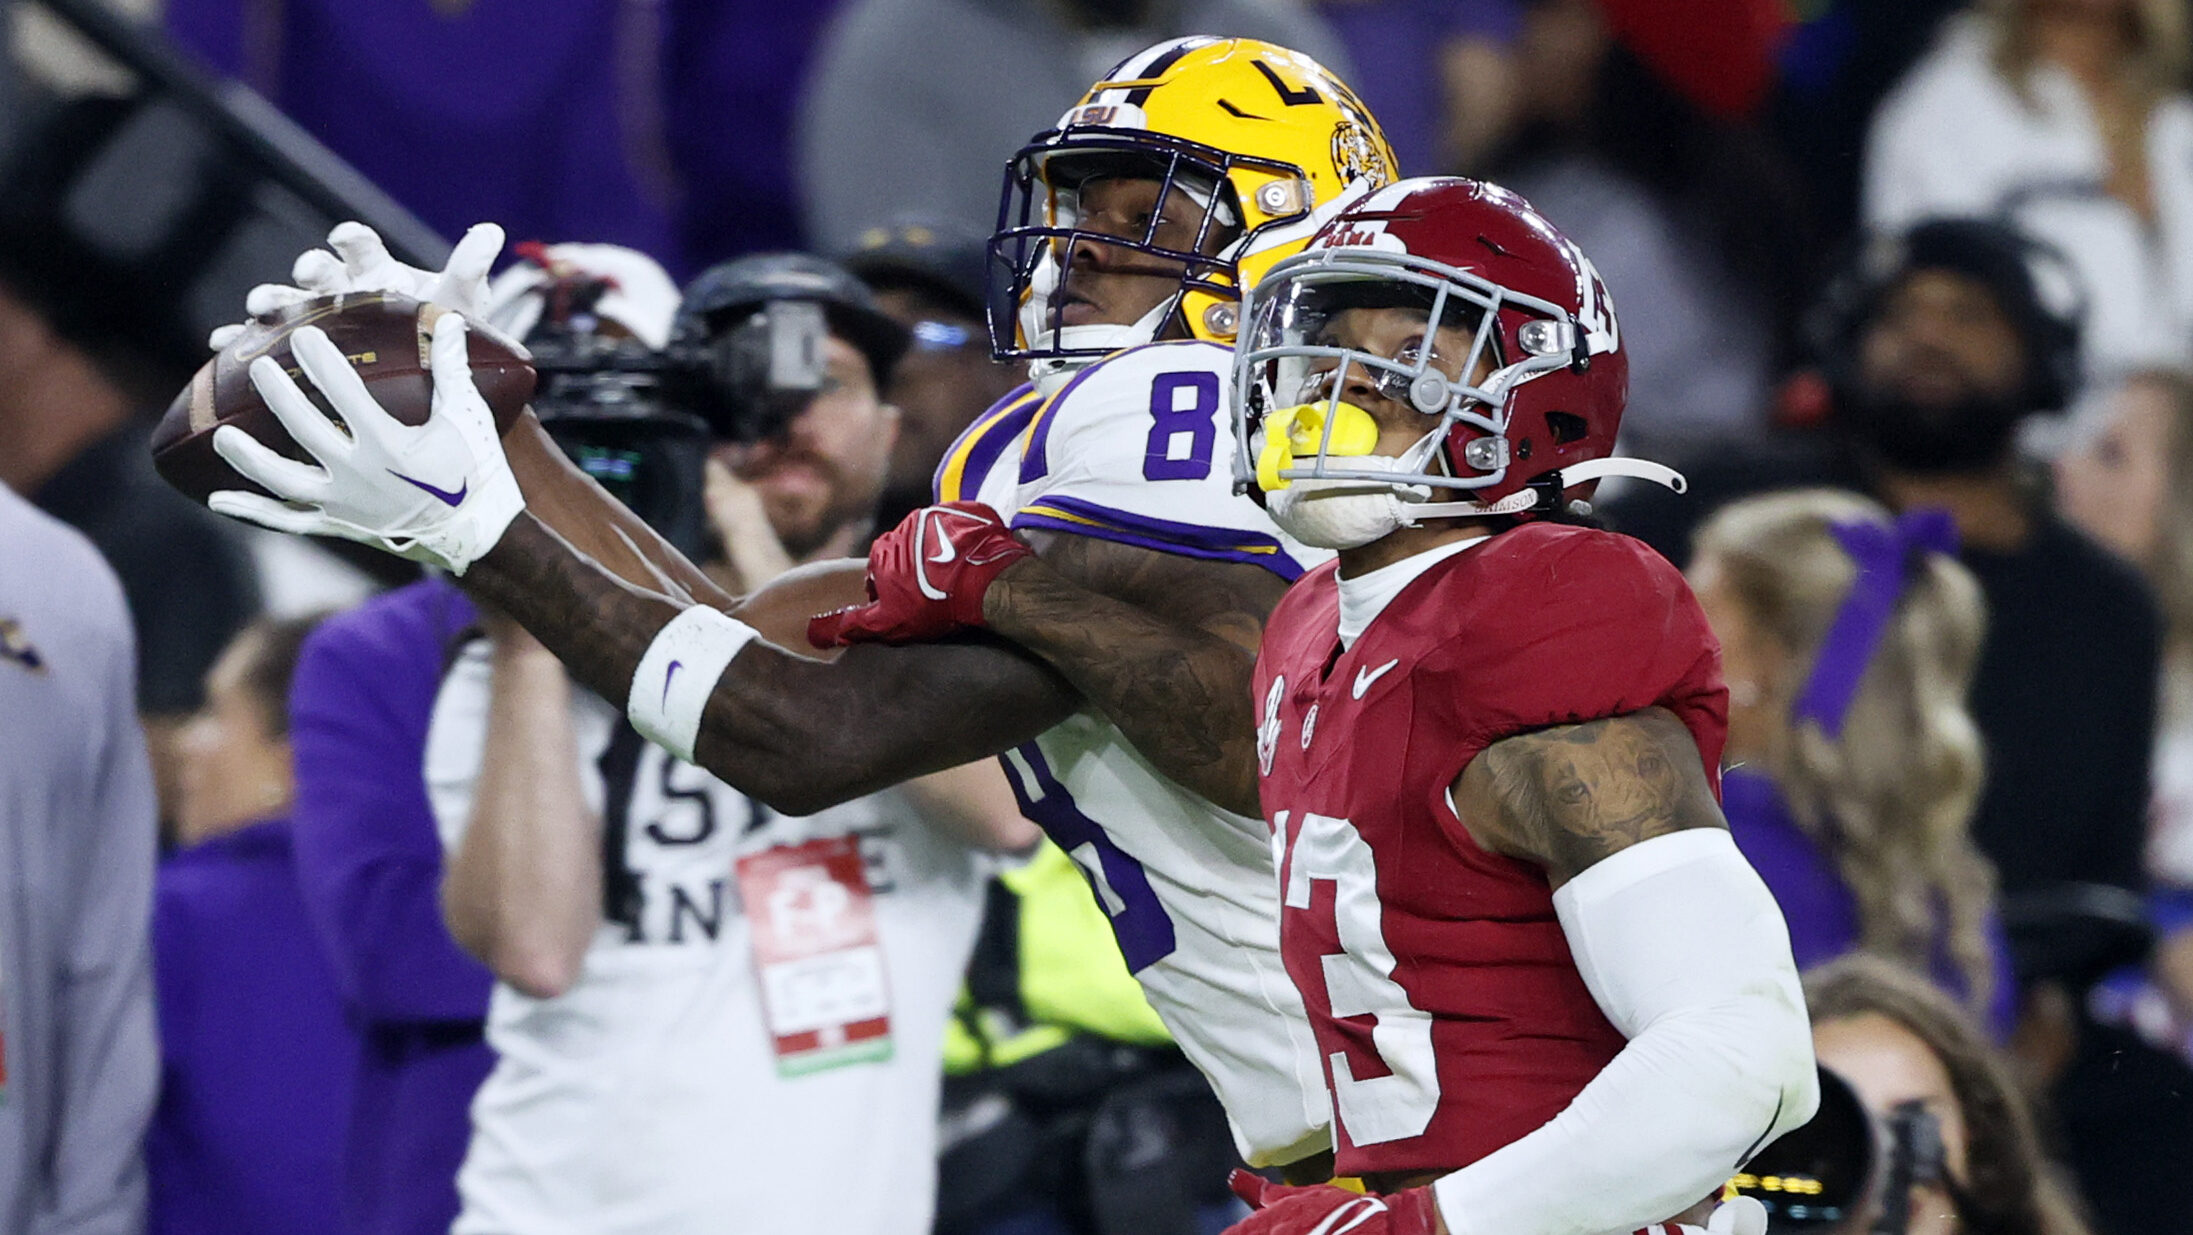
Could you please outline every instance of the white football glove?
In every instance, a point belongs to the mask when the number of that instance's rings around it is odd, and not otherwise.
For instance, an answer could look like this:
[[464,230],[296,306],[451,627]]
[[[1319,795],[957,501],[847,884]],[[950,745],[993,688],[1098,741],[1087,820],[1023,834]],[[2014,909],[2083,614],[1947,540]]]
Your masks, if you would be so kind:
[[343,537],[460,574],[495,545],[525,504],[500,444],[491,410],[470,379],[463,317],[445,312],[434,323],[429,366],[433,389],[430,417],[421,426],[406,426],[383,410],[338,348],[316,327],[301,327],[291,337],[291,350],[300,368],[348,426],[347,434],[318,409],[275,360],[261,356],[248,369],[253,384],[285,429],[320,464],[316,467],[281,456],[231,424],[216,429],[212,446],[236,471],[284,500],[232,489],[210,494],[210,509],[278,531]]
[[[253,318],[267,317],[293,304],[324,296],[362,292],[390,292],[480,318],[487,301],[487,275],[505,243],[504,231],[494,223],[474,224],[453,248],[442,272],[428,272],[395,260],[376,231],[359,222],[343,222],[329,233],[329,249],[312,249],[296,258],[291,274],[295,285],[261,284],[247,295],[245,310]],[[211,350],[221,351],[247,327],[240,323],[216,328],[207,339]]]

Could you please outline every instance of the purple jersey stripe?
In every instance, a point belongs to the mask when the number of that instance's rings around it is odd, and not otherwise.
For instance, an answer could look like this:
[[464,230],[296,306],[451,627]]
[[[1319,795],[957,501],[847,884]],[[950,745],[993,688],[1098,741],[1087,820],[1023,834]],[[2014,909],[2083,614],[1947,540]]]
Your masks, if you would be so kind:
[[[979,486],[979,477],[971,484],[965,478],[973,453],[989,442],[990,429],[1007,420],[1017,421],[1017,426],[1001,434],[997,453],[1002,453],[1004,442],[1009,442],[1021,432],[1043,402],[1030,385],[1025,384],[1010,392],[978,416],[958,435],[939,461],[932,480],[932,499],[941,502],[973,498]],[[996,455],[992,453],[983,465],[984,474],[995,463]]]
[[1177,542],[1215,547],[1281,549],[1280,541],[1269,533],[1168,520],[1117,508],[1065,494],[1051,494],[1032,502],[1029,507],[1049,507],[1066,516],[1106,523]]
[[959,482],[961,496],[968,501],[977,499],[988,476],[1006,450],[1022,437],[1041,405],[1041,401],[1032,397],[1003,414],[972,446]]
[[1079,521],[1041,513],[1040,508],[1031,508],[1016,515],[1011,523],[1014,528],[1057,531],[1136,546],[1170,554],[1209,560],[1240,562],[1267,569],[1291,583],[1305,572],[1303,567],[1275,545],[1261,551],[1237,541],[1229,544],[1192,544],[1112,525]]

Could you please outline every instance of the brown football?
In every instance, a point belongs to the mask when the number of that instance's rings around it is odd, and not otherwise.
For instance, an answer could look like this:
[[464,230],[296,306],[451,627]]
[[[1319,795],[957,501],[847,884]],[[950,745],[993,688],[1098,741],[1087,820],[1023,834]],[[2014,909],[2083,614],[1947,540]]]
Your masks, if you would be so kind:
[[[150,439],[156,470],[172,485],[198,502],[223,489],[266,492],[234,471],[211,447],[215,428],[230,423],[287,458],[310,461],[265,404],[248,376],[248,365],[260,355],[270,356],[296,379],[317,407],[334,414],[323,397],[302,374],[290,353],[291,332],[304,325],[318,326],[352,363],[380,405],[403,424],[418,425],[427,419],[433,394],[428,359],[433,322],[446,310],[390,293],[361,293],[310,300],[251,325],[203,367],[172,403]],[[536,375],[523,348],[496,331],[468,322],[467,351],[474,382],[494,413],[498,431],[507,430],[533,393]]]

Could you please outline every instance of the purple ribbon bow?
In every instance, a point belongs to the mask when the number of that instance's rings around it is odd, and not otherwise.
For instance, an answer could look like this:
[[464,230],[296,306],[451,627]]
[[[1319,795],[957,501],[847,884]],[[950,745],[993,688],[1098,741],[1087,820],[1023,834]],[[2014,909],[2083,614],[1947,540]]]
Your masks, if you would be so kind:
[[1791,709],[1792,724],[1812,719],[1829,739],[1838,739],[1862,678],[1876,651],[1904,588],[1908,563],[1914,550],[1954,554],[1959,546],[1955,521],[1947,510],[1929,507],[1905,512],[1889,527],[1870,521],[1833,522],[1830,530],[1858,569],[1850,590],[1820,646],[1810,678]]

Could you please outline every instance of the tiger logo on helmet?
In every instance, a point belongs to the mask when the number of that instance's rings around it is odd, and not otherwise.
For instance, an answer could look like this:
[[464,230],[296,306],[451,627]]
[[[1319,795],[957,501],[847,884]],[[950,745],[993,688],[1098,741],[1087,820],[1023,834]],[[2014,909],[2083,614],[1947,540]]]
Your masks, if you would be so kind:
[[[1393,153],[1374,117],[1347,85],[1309,56],[1254,39],[1190,37],[1160,43],[1122,61],[1064,114],[1057,126],[1038,135],[1008,164],[991,254],[990,321],[994,350],[1000,358],[1084,361],[1170,334],[1231,345],[1238,327],[1240,293],[1278,261],[1301,251],[1341,198],[1390,184],[1398,173]],[[1059,315],[1076,245],[1104,245],[1179,272],[1179,289],[1133,324],[1067,325]],[[1201,217],[1187,242],[1161,243],[1155,211],[1140,237],[1095,232],[1080,218],[1080,185],[1104,177],[1130,177],[1157,181],[1161,200],[1177,188],[1201,207]]]
[[1331,139],[1331,154],[1336,175],[1345,183],[1361,180],[1373,188],[1393,181],[1394,172],[1380,141],[1360,123],[1350,118],[1336,126]]

